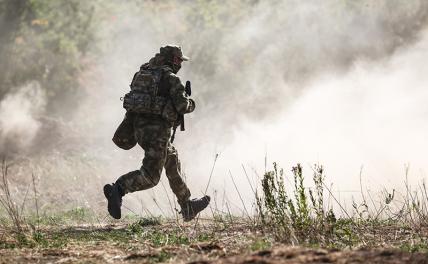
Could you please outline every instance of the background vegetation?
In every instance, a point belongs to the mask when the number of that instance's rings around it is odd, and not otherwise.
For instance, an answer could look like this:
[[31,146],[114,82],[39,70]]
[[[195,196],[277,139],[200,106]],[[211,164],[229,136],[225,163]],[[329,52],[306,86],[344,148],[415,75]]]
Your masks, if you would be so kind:
[[12,90],[31,82],[36,81],[46,91],[48,102],[46,111],[52,116],[69,116],[69,107],[76,107],[81,91],[80,75],[87,65],[88,60],[94,52],[96,45],[92,45],[96,40],[94,29],[96,23],[94,2],[80,1],[76,0],[68,1],[2,0],[0,4],[0,59],[0,99]]

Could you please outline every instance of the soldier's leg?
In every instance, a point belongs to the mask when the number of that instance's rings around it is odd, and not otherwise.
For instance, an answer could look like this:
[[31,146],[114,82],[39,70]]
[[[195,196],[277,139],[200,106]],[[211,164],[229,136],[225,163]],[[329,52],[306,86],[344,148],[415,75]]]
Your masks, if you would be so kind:
[[170,186],[177,198],[179,204],[181,208],[181,212],[184,221],[189,221],[195,218],[198,213],[205,209],[208,205],[210,201],[210,197],[206,195],[202,198],[190,200],[191,193],[190,192],[182,177],[180,159],[179,161],[177,150],[169,142],[168,146],[167,159],[165,164],[166,174],[168,178]]
[[166,175],[168,179],[170,187],[176,196],[179,204],[182,206],[188,201],[191,195],[190,191],[184,181],[183,181],[180,161],[178,157],[178,153],[174,146],[170,143],[168,143],[166,163],[165,164]]
[[168,141],[170,136],[170,130],[161,123],[153,123],[137,125],[136,126],[136,135],[138,144],[143,148],[145,152],[142,166],[141,166],[140,170],[132,171],[120,177],[116,182],[121,188],[124,194],[141,190],[145,190],[153,187],[158,184],[166,160],[167,154]]

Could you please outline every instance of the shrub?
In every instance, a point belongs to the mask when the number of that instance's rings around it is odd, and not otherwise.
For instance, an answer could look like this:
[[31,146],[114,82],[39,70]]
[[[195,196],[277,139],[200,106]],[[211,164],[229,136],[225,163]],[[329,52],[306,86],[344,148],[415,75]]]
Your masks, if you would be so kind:
[[262,180],[262,187],[263,195],[256,194],[259,218],[262,226],[274,232],[276,238],[284,242],[299,243],[303,242],[314,243],[328,239],[332,233],[332,229],[336,221],[336,218],[332,210],[325,210],[323,194],[324,190],[323,183],[324,185],[323,167],[318,165],[314,165],[314,172],[313,177],[314,189],[306,188],[304,182],[303,170],[300,164],[292,168],[294,183],[292,187],[291,196],[286,187],[283,169],[278,169],[277,164],[275,163],[272,171],[266,172]]

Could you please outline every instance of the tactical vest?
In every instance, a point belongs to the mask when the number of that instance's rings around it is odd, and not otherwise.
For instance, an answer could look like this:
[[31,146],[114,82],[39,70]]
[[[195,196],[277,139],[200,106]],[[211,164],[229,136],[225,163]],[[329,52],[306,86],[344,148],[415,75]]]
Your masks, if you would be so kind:
[[146,114],[162,115],[164,108],[167,103],[168,98],[159,94],[160,86],[161,79],[164,72],[164,69],[142,69],[135,74],[130,87],[131,91],[124,96],[123,101],[123,106],[127,111],[132,112]]

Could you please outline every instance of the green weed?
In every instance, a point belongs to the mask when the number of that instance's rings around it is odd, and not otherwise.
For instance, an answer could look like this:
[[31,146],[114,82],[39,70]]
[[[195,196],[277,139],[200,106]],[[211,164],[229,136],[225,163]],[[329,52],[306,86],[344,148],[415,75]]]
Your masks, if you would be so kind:
[[284,173],[283,169],[278,169],[277,164],[274,163],[273,170],[266,172],[262,180],[263,195],[256,195],[260,225],[266,231],[272,231],[276,239],[283,242],[291,243],[306,244],[306,245],[317,244],[329,245],[335,247],[344,247],[356,245],[360,242],[355,230],[358,223],[352,219],[345,219],[337,220],[336,216],[331,208],[327,209],[324,203],[324,182],[323,167],[317,164],[313,168],[313,188],[307,188],[305,185],[303,170],[300,164],[292,168],[293,182],[293,186],[286,186]]
[[412,253],[420,252],[423,253],[428,253],[428,241],[421,241],[417,242],[406,242],[401,245],[400,246],[399,248],[404,251],[406,251]]
[[144,227],[151,226],[156,226],[161,224],[161,218],[159,217],[149,217],[147,218],[141,218],[139,219],[135,222],[129,225],[129,228],[132,233],[141,233],[144,229]]
[[270,248],[271,248],[272,245],[271,242],[264,238],[256,238],[252,243],[250,246],[250,249],[253,251],[266,250]]
[[259,216],[262,226],[267,227],[271,230],[275,230],[275,235],[277,239],[284,241],[295,243],[301,242],[312,243],[316,243],[320,236],[326,238],[331,232],[336,218],[332,210],[326,212],[324,208],[323,187],[323,181],[324,179],[322,166],[315,165],[313,180],[315,185],[314,190],[305,188],[303,172],[300,164],[292,168],[294,183],[291,196],[285,183],[284,173],[283,169],[278,169],[277,164],[274,162],[274,169],[265,173],[262,182],[263,196],[256,195]]
[[145,240],[146,240],[150,241],[153,245],[157,247],[169,245],[187,245],[190,243],[190,239],[184,234],[177,232],[170,232],[172,231],[167,232],[163,232],[160,230],[155,230],[151,232],[148,232],[141,237]]

